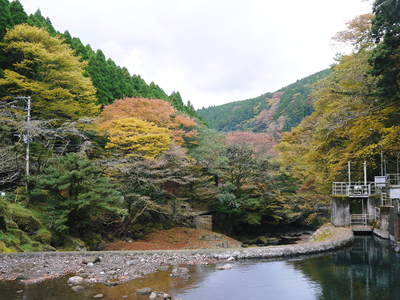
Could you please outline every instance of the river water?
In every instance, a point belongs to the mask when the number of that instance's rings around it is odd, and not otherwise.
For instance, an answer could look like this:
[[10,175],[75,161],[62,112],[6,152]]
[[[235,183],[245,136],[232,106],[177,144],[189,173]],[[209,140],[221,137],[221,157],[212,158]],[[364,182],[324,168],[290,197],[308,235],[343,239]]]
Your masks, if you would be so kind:
[[307,300],[311,299],[330,300],[353,299],[357,300],[388,299],[392,300],[400,299],[400,255],[393,252],[388,242],[371,236],[357,236],[352,247],[320,255],[281,260],[264,260],[236,262],[231,270],[216,270],[215,265],[199,265],[190,267],[191,273],[191,279],[181,279],[171,278],[168,271],[155,273],[116,287],[106,287],[102,285],[97,285],[78,293],[74,292],[66,284],[67,278],[62,278],[27,287],[11,284],[0,283],[0,300],[87,300],[99,293],[105,294],[103,299],[112,300],[145,300],[149,297],[137,296],[135,292],[138,288],[149,287],[157,291],[162,291],[185,300],[225,300],[229,299],[244,300],[257,300],[262,299],[281,300]]

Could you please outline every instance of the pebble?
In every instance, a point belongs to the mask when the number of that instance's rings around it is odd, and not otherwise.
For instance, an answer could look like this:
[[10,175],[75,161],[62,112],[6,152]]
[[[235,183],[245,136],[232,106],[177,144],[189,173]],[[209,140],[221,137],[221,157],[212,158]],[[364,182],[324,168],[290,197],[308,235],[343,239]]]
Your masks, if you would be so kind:
[[96,257],[93,261],[94,264],[102,262],[101,261],[101,257]]
[[98,294],[92,297],[98,299],[105,297],[104,296],[103,294]]
[[145,287],[147,288],[142,288],[137,290],[136,293],[139,295],[150,295],[152,291],[152,290],[153,289],[149,288]]
[[83,283],[84,281],[84,279],[82,277],[78,276],[74,276],[69,278],[67,283],[71,285],[78,285]]

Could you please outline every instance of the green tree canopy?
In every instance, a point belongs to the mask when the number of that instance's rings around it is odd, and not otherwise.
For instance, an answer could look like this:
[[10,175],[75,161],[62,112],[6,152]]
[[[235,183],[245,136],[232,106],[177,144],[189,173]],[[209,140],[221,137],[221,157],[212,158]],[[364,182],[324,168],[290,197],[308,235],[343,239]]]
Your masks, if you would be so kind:
[[31,183],[35,188],[32,192],[33,200],[45,202],[49,205],[49,227],[60,234],[68,233],[78,235],[84,231],[90,231],[94,232],[98,229],[107,224],[107,222],[116,217],[125,215],[126,211],[120,208],[122,196],[102,173],[100,169],[92,162],[75,154],[71,153],[59,158],[54,159],[49,167],[44,170],[42,174],[32,179]]
[[396,0],[375,0],[373,7],[373,11],[375,15],[372,25],[372,35],[378,44],[371,57],[370,62],[373,68],[371,72],[374,76],[379,76],[378,89],[379,94],[387,101],[394,101],[399,103],[400,95],[400,1]]

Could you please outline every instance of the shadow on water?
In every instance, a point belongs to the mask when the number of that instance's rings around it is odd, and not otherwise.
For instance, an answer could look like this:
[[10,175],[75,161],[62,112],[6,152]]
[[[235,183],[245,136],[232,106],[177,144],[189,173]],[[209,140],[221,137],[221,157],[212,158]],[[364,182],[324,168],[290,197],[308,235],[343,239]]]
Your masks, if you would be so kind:
[[245,300],[271,299],[275,300],[286,299],[306,300],[311,299],[327,300],[354,299],[372,300],[379,299],[400,299],[400,285],[396,282],[400,277],[400,256],[392,251],[387,241],[378,239],[371,236],[360,236],[355,239],[353,246],[339,251],[313,256],[294,258],[296,259],[247,261],[235,263],[233,269],[220,271],[215,269],[215,265],[208,265],[190,266],[191,279],[180,279],[169,277],[169,271],[155,273],[116,287],[107,287],[103,285],[95,285],[82,292],[76,293],[66,284],[67,278],[53,280],[30,286],[21,286],[16,283],[0,283],[0,300],[11,300],[15,299],[32,300],[84,300],[93,299],[93,295],[100,293],[105,294],[103,299],[114,300],[118,299],[141,300],[147,300],[148,296],[136,296],[136,290],[147,286],[154,290],[166,292],[184,300],[224,300],[228,299]]

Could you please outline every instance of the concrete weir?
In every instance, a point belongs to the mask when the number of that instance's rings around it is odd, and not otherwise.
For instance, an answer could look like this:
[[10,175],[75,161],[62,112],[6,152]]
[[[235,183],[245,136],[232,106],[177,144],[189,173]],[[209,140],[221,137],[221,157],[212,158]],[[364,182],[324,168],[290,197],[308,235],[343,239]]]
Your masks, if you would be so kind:
[[351,228],[354,234],[372,234],[373,232],[373,227],[371,226],[365,226],[359,225],[357,226],[352,226]]
[[355,182],[351,181],[350,164],[349,162],[349,180],[346,182],[332,182],[331,221],[334,226],[351,226],[352,230],[355,234],[364,234],[373,233],[378,236],[400,244],[400,173],[390,174],[386,174],[379,176],[374,176],[374,181],[367,181],[366,164],[364,162],[364,180]]

